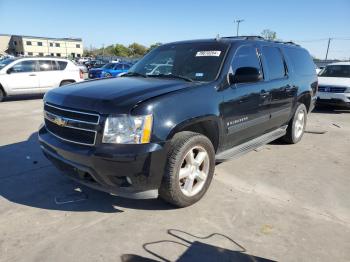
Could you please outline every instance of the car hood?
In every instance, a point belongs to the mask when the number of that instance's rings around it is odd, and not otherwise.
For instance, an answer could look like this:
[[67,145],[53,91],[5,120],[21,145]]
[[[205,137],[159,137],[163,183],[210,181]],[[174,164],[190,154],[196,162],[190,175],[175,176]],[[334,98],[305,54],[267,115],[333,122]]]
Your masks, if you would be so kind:
[[46,93],[44,101],[50,103],[60,106],[67,107],[73,109],[81,109],[81,110],[97,112],[101,114],[109,114],[113,113],[124,114],[128,114],[133,107],[140,102],[158,96],[186,88],[187,88],[197,85],[193,82],[187,82],[180,80],[164,79],[129,77],[122,77],[120,78],[105,79],[88,81],[56,88]]
[[335,86],[350,87],[350,78],[331,77],[330,77],[318,77],[318,84],[321,86],[327,85],[331,86]]

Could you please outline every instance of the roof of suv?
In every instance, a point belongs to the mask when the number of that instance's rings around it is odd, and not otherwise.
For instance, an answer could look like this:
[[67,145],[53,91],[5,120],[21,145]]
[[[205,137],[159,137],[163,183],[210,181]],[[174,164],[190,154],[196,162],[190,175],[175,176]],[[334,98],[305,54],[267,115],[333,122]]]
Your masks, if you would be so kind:
[[188,40],[180,41],[169,43],[167,44],[182,43],[191,43],[210,42],[219,42],[232,43],[246,41],[252,41],[257,42],[255,41],[277,44],[282,44],[290,46],[300,47],[300,46],[290,41],[288,42],[279,41],[271,40],[266,39],[260,36],[240,36],[236,37],[234,36],[231,36],[227,37],[220,37],[208,39]]

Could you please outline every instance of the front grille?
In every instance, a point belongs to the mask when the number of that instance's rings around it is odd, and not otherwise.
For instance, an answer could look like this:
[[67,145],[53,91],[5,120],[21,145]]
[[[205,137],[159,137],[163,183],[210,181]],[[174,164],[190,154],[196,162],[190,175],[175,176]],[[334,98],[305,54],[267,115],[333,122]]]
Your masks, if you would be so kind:
[[45,125],[47,130],[54,135],[62,140],[74,143],[91,146],[95,144],[96,137],[99,121],[99,115],[90,113],[76,111],[59,107],[49,104],[45,104],[44,109]]
[[346,87],[342,87],[326,86],[319,86],[318,89],[319,92],[323,92],[338,93],[344,93],[346,91]]

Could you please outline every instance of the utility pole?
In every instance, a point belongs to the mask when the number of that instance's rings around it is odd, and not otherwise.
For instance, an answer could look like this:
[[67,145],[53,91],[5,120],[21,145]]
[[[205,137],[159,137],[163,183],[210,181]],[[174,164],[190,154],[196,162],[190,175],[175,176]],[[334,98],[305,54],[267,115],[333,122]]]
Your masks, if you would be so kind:
[[238,38],[239,34],[239,26],[241,22],[244,22],[244,19],[238,19],[233,21],[236,23],[237,23],[236,31],[236,35]]
[[330,37],[328,40],[328,42],[326,54],[325,60],[327,61],[329,50],[331,39]]

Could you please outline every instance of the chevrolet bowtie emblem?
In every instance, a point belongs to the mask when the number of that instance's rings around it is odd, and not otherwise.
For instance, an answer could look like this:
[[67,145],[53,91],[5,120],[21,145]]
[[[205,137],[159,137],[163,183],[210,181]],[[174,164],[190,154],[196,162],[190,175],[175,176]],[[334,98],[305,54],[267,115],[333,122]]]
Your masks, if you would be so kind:
[[67,125],[67,121],[65,119],[58,117],[57,117],[53,119],[53,121],[56,125],[61,126],[65,126]]

